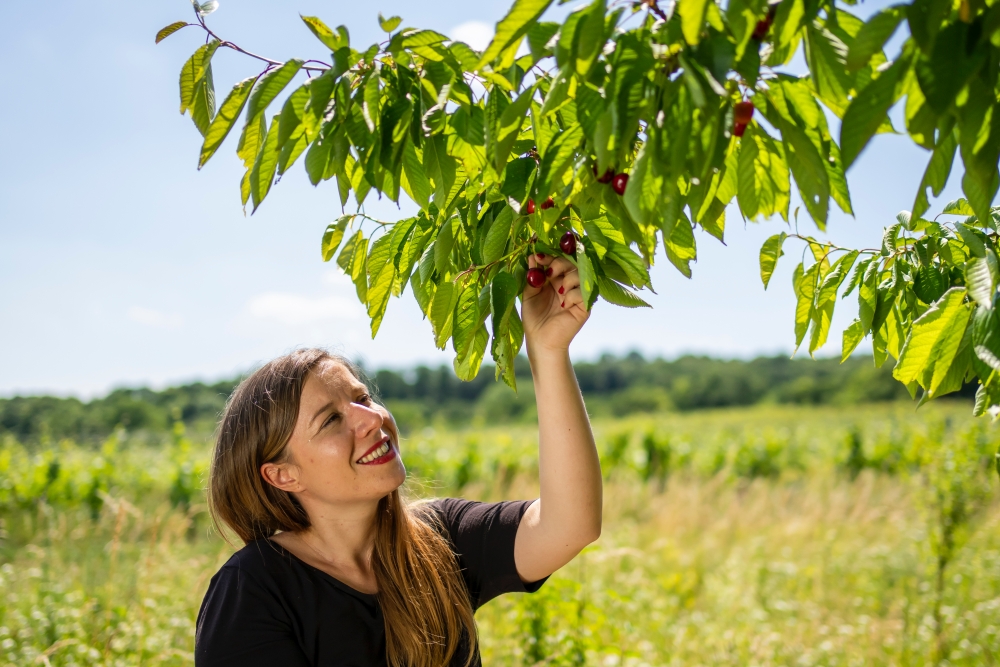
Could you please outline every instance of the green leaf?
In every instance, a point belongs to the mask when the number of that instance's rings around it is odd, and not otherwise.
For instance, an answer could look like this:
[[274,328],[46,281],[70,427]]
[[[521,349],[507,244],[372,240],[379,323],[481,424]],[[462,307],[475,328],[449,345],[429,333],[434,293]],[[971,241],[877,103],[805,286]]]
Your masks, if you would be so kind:
[[843,333],[842,354],[841,364],[847,360],[856,348],[864,336],[864,328],[859,318],[854,320]]
[[470,345],[474,343],[480,322],[479,309],[479,290],[477,280],[466,280],[465,284],[457,288],[460,293],[455,306],[453,334],[452,341],[454,350],[459,358],[465,355]]
[[204,136],[207,132],[215,112],[215,96],[211,65],[211,60],[219,45],[219,41],[213,39],[198,49],[183,66],[180,77],[180,94],[181,100],[180,113],[190,111],[192,119],[200,133]]
[[856,264],[847,285],[841,298],[846,298],[859,284],[868,266],[871,262],[871,259],[866,259],[861,262]]
[[331,260],[339,247],[344,236],[347,224],[355,217],[351,215],[345,215],[338,219],[337,223],[332,223],[327,226],[322,239],[321,250],[324,263]]
[[625,245],[617,243],[610,243],[606,255],[621,267],[632,285],[639,288],[646,287],[652,288],[650,277],[644,259]]
[[588,248],[590,245],[590,239],[584,238],[581,243],[577,243],[576,257],[581,293],[586,310],[590,310],[595,302],[599,290],[597,282],[597,275]]
[[958,215],[971,216],[975,214],[967,199],[963,198],[961,198],[948,202],[942,210],[942,214]]
[[903,5],[894,5],[879,11],[864,24],[855,36],[847,55],[846,66],[851,71],[857,71],[867,66],[873,57],[882,50],[885,44],[896,30],[905,16]]
[[617,305],[630,308],[643,307],[652,307],[633,292],[616,282],[598,275],[596,279],[599,294],[602,298],[611,303]]
[[203,167],[221,145],[230,132],[241,112],[248,98],[256,77],[250,77],[236,84],[227,97],[207,130],[199,159],[198,168]]
[[497,171],[502,171],[524,122],[536,88],[532,86],[522,92],[514,102],[507,106],[501,115],[494,151],[495,165]]
[[986,257],[972,257],[966,262],[964,270],[965,281],[969,295],[980,307],[988,310],[993,307],[993,297],[996,292],[997,284],[997,262],[996,257],[992,250],[986,250]]
[[387,19],[383,17],[379,12],[378,17],[379,24],[382,30],[387,33],[392,33],[400,24],[402,20],[400,16],[393,16]]
[[463,381],[471,381],[477,376],[489,341],[489,334],[485,326],[481,325],[475,331],[474,339],[462,355],[456,355],[453,365],[456,376]]
[[[922,216],[929,208],[927,193],[927,188],[930,187],[934,196],[938,196],[943,190],[949,177],[958,143],[958,138],[956,132],[952,131],[944,135],[934,149],[930,160],[922,178],[912,212],[914,219]],[[969,212],[963,215],[973,215],[971,207],[966,206]],[[943,213],[950,213],[946,209]]]
[[809,327],[813,312],[816,283],[816,274],[821,264],[816,262],[807,269],[803,270],[803,264],[798,264],[793,275],[793,290],[796,296],[797,302],[795,313],[795,327],[796,351],[801,344]]
[[184,21],[180,21],[171,24],[163,28],[156,33],[155,43],[158,44],[166,38],[183,28],[192,25]]
[[829,301],[835,300],[837,291],[853,266],[859,254],[858,250],[852,250],[842,256],[837,260],[823,279],[816,299],[817,307],[821,307]]
[[1000,309],[994,308],[990,309],[976,308],[972,317],[973,323],[972,340],[975,357],[974,363],[978,362],[977,374],[984,383],[988,382],[996,372],[1000,372],[1000,315]]
[[455,287],[454,283],[449,280],[444,280],[437,288],[431,302],[429,316],[435,336],[435,343],[438,348],[443,350],[452,334],[454,321],[455,302],[460,293]]
[[806,27],[806,58],[809,68],[809,74],[818,96],[832,108],[844,108],[848,103],[848,97],[854,85],[853,77],[849,75],[845,68],[847,53],[847,47],[836,35],[818,23]]
[[669,238],[665,240],[665,247],[669,261],[684,275],[690,279],[691,276],[690,262],[697,259],[696,245],[691,223],[683,213],[671,232]]
[[[296,75],[304,63],[298,59],[291,59],[279,67],[270,70],[260,77],[250,97],[248,111],[248,117],[251,121],[264,112],[268,106]],[[277,140],[277,132],[274,139]]]
[[253,205],[254,212],[268,193],[273,182],[279,154],[277,147],[279,115],[275,115],[272,120],[263,145],[258,153],[250,178],[251,194]]
[[700,40],[701,34],[705,27],[706,12],[708,8],[709,0],[679,0],[677,10],[680,14],[681,18],[681,25],[682,33],[686,42],[691,45],[696,45]]
[[494,37],[482,56],[476,68],[481,69],[523,38],[530,28],[552,3],[552,0],[516,0],[503,19],[497,23]]
[[898,98],[897,87],[910,64],[908,58],[902,57],[859,92],[849,105],[844,115],[840,137],[841,154],[845,170],[849,168],[887,117],[889,110]]
[[[918,379],[925,370],[940,362],[945,365],[950,364],[968,320],[969,313],[963,302],[966,295],[966,289],[956,287],[947,291],[943,297],[928,308],[913,324],[892,375],[905,385]],[[957,341],[953,333],[959,327]]]
[[448,41],[448,37],[442,34],[432,30],[417,30],[404,33],[402,44],[403,48],[414,48],[433,45]]
[[431,192],[429,180],[412,143],[408,140],[402,154],[403,177],[402,184],[409,197],[422,208],[426,210],[429,205]]
[[506,205],[494,220],[487,233],[483,246],[483,262],[488,264],[496,261],[502,256],[511,232],[514,216],[513,208]]
[[759,259],[760,265],[760,274],[765,290],[766,290],[776,265],[777,260],[784,254],[782,247],[787,235],[784,231],[767,239],[761,247]]
[[785,121],[781,127],[787,163],[794,177],[804,204],[815,222],[823,229],[827,220],[830,192],[829,175],[824,158],[806,131],[797,125]]
[[332,51],[336,51],[342,47],[348,46],[347,41],[342,37],[346,36],[346,29],[340,34],[335,33],[322,21],[318,17],[304,16],[300,17],[312,33],[325,45]]
[[368,256],[367,265],[368,291],[367,289],[368,314],[371,319],[371,325],[372,337],[375,338],[386,310],[395,276],[394,255],[392,246],[393,234],[385,233],[375,241]]

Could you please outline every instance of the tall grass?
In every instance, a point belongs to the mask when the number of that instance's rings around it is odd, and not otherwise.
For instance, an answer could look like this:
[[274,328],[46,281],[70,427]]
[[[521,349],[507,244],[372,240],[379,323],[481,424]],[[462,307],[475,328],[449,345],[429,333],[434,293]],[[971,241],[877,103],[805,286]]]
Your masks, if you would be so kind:
[[[972,421],[964,408],[885,405],[853,410],[766,408],[596,421],[595,427],[607,479],[603,537],[533,595],[506,595],[478,611],[486,665],[990,665],[1000,663],[1000,502],[993,462],[998,433],[986,420]],[[205,438],[188,438],[179,427],[161,446],[139,445],[122,433],[93,450],[66,443],[32,450],[8,439],[0,449],[0,665],[191,665],[196,614],[209,579],[232,552],[210,529],[201,492],[210,448]],[[537,444],[534,429],[518,428],[417,432],[402,444],[411,495],[457,495],[481,499],[533,497],[537,491]]]

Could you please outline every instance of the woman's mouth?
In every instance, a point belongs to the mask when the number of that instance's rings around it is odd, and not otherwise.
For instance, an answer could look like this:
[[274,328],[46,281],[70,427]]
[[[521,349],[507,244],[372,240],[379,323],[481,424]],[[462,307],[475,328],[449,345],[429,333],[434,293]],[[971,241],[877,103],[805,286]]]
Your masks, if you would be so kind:
[[357,460],[357,464],[368,465],[377,465],[385,463],[393,459],[396,455],[394,448],[392,446],[390,439],[387,437],[368,450],[364,456]]

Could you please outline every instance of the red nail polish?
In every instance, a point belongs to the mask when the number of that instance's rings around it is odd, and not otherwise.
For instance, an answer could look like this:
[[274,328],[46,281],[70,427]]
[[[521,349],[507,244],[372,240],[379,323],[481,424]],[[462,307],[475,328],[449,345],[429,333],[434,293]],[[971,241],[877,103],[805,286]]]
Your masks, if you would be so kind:
[[559,295],[564,293],[564,287],[561,286],[558,290]]
[[539,259],[543,259],[545,258],[545,254],[543,253],[536,253],[537,258]]
[[561,307],[564,307],[565,306],[564,302],[562,302],[561,305]]
[[547,267],[545,272],[547,276],[551,276],[553,272],[552,268],[551,267]]

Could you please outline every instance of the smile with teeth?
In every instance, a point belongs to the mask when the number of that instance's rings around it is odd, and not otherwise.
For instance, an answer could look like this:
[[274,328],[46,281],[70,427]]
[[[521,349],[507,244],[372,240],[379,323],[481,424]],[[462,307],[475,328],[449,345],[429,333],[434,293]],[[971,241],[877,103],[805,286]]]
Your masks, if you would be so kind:
[[390,439],[386,438],[379,447],[378,447],[365,456],[358,460],[357,463],[363,464],[370,463],[378,459],[383,457],[389,453],[391,449]]

